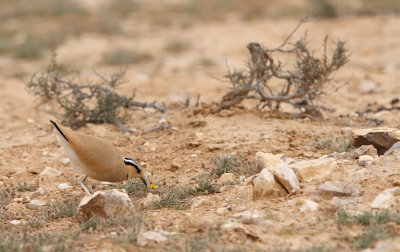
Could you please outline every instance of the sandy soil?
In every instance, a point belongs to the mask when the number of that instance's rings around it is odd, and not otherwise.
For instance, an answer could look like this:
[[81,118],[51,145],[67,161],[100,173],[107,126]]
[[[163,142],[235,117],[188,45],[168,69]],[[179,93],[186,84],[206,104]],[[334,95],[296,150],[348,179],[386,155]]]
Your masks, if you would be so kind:
[[[232,69],[242,67],[247,57],[246,44],[251,41],[261,42],[266,47],[278,46],[297,23],[297,19],[265,19],[247,22],[233,16],[224,21],[195,23],[188,27],[171,26],[167,28],[127,19],[121,24],[127,35],[111,37],[93,34],[84,34],[78,37],[70,37],[57,49],[59,63],[80,70],[82,78],[94,78],[93,68],[107,74],[117,69],[101,63],[102,56],[112,47],[124,47],[151,52],[155,59],[151,62],[129,66],[126,77],[127,82],[118,92],[129,94],[136,88],[138,100],[164,102],[168,109],[165,114],[149,110],[146,120],[138,121],[144,112],[135,112],[124,125],[139,132],[157,125],[159,118],[165,118],[172,127],[171,132],[160,130],[145,134],[132,133],[119,136],[119,127],[112,125],[87,125],[78,131],[99,136],[113,143],[124,156],[134,157],[143,163],[149,182],[162,188],[175,183],[184,186],[195,186],[197,177],[213,168],[210,159],[223,153],[242,152],[246,159],[252,160],[257,151],[281,153],[295,160],[306,160],[320,157],[330,151],[314,148],[316,140],[345,138],[349,127],[354,129],[375,126],[373,121],[358,117],[355,112],[390,105],[391,100],[400,96],[398,85],[400,77],[400,35],[398,31],[399,17],[391,16],[365,17],[348,17],[332,20],[315,21],[303,25],[297,36],[308,30],[311,46],[318,49],[326,33],[334,41],[339,38],[346,41],[352,59],[335,77],[349,83],[343,88],[323,99],[325,105],[336,110],[332,113],[324,112],[324,120],[288,119],[253,109],[256,103],[248,102],[239,107],[216,114],[207,113],[207,108],[216,102],[229,90],[229,85],[220,81],[226,71],[226,61]],[[145,251],[186,250],[189,241],[201,236],[211,244],[209,250],[236,249],[269,251],[304,250],[317,246],[346,251],[355,250],[354,239],[364,231],[360,226],[337,227],[334,214],[337,208],[330,200],[319,200],[320,211],[302,213],[299,209],[305,199],[312,199],[316,189],[324,182],[334,180],[357,183],[362,186],[360,197],[344,198],[346,210],[371,211],[370,203],[380,192],[399,183],[398,159],[379,159],[361,176],[354,175],[360,168],[355,160],[339,164],[339,168],[323,181],[301,183],[301,191],[291,196],[257,201],[252,201],[252,186],[240,183],[228,186],[220,193],[194,197],[191,202],[205,198],[205,203],[193,209],[181,210],[143,208],[144,230],[161,230],[180,233],[163,243],[150,243],[143,248],[133,244],[114,242],[115,230],[81,232],[80,238],[73,241],[75,250],[108,251],[138,250]],[[36,183],[47,191],[41,196],[29,191],[15,193],[9,202],[1,207],[0,221],[5,229],[23,232],[22,225],[42,214],[43,210],[27,208],[25,203],[13,199],[27,197],[49,203],[71,197],[83,197],[84,193],[73,179],[79,175],[69,164],[63,164],[64,153],[48,120],[57,118],[46,112],[46,106],[36,108],[38,102],[25,91],[25,81],[35,72],[44,70],[48,62],[47,57],[40,60],[20,60],[0,55],[0,188],[10,188],[23,181],[32,186]],[[270,225],[245,224],[247,231],[220,231],[220,225],[229,222],[233,214],[250,209],[260,209],[266,213]],[[58,232],[80,229],[80,223],[71,217],[48,221],[40,228],[29,228],[29,233]],[[367,114],[368,118],[384,119],[382,126],[398,127],[400,122],[398,110]],[[179,53],[165,52],[164,46],[175,39],[186,42],[190,48]],[[180,109],[189,93],[194,97],[200,96],[201,107]],[[46,166],[62,171],[64,176],[44,177],[38,175]],[[361,85],[368,80],[379,86],[380,92],[365,93]],[[57,189],[59,183],[70,183],[72,188],[65,190]],[[214,243],[209,234],[216,230],[219,241]],[[23,224],[17,226],[11,225],[9,220],[21,220]],[[89,184],[100,190],[98,182],[89,179]],[[140,205],[143,199],[132,197],[133,202]],[[400,226],[394,223],[393,230],[399,234]],[[171,169],[172,163],[181,165],[178,169]],[[216,210],[228,207],[232,210],[221,212]]]

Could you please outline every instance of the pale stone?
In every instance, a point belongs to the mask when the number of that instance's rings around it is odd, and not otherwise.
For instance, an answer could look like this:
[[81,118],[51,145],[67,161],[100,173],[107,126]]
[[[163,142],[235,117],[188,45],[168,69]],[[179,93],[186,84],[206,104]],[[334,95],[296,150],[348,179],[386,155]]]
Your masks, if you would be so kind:
[[378,156],[377,151],[377,149],[371,144],[367,145],[362,145],[359,147],[355,149],[352,149],[347,152],[335,154],[334,157],[338,159],[338,160],[343,159],[351,160],[352,159],[356,159],[363,155],[368,155],[373,157],[377,157]]
[[93,195],[89,196],[85,196],[81,201],[78,208],[78,219],[85,221],[89,219],[94,215],[99,216],[105,218],[118,218],[134,214],[135,212],[135,208],[132,202],[127,193],[121,192],[116,189],[104,191],[96,191]]
[[332,158],[319,158],[321,159],[310,160],[306,160],[300,161],[290,165],[289,166],[295,173],[300,181],[310,182],[310,181],[324,178],[328,176],[335,170],[337,166],[337,162]]
[[176,170],[181,169],[181,165],[178,163],[175,162],[171,163],[170,167],[172,170]]
[[199,199],[194,199],[192,204],[191,205],[191,209],[192,211],[197,208],[203,205],[206,205],[210,203],[210,201],[206,198],[197,198]]
[[58,185],[58,189],[63,190],[65,190],[71,188],[71,186],[67,183],[62,183]]
[[216,210],[217,214],[222,215],[226,215],[229,211],[227,208],[223,207],[221,208],[219,208]]
[[393,144],[390,149],[385,152],[384,155],[386,156],[390,155],[395,152],[398,152],[400,148],[400,142],[396,142],[398,143]]
[[27,121],[28,123],[33,124],[36,122],[31,118],[28,118]]
[[42,188],[38,188],[34,193],[33,191],[33,195],[36,196],[42,195],[46,193],[47,192],[46,189]]
[[61,162],[65,165],[68,165],[70,163],[70,159],[66,157],[67,158],[62,158]]
[[234,214],[233,217],[241,219],[242,222],[246,224],[263,224],[264,218],[265,218],[265,214],[262,210],[258,209],[253,209]]
[[46,166],[43,171],[38,175],[42,176],[46,176],[53,177],[62,175],[63,173],[60,171]]
[[359,161],[358,162],[360,166],[365,166],[370,164],[374,159],[372,156],[367,155],[363,155],[359,157]]
[[363,250],[363,252],[399,252],[400,250],[400,238],[396,237],[395,237],[380,241],[375,244],[373,248],[369,249]]
[[365,81],[361,84],[360,89],[360,91],[363,93],[368,94],[373,93],[377,93],[382,92],[382,89],[375,83],[371,81]]
[[217,184],[222,185],[229,184],[233,184],[235,182],[236,178],[234,174],[230,173],[224,173],[224,175],[223,173],[219,179],[218,178]]
[[155,231],[148,231],[146,232],[142,232],[137,235],[137,242],[139,246],[146,246],[149,241],[154,241],[158,243],[162,242],[167,241],[167,237]]
[[359,196],[361,186],[358,184],[339,182],[335,181],[337,182],[326,182],[322,185],[320,186],[318,190],[318,194],[324,196]]
[[195,153],[189,156],[192,158],[195,158],[199,155]]
[[285,164],[284,157],[284,155],[282,154],[277,154],[277,155],[270,153],[257,152],[255,155],[255,157],[256,161],[260,163],[261,166],[262,164],[262,168],[267,168],[271,169],[271,168],[281,164]]
[[271,168],[272,173],[277,179],[286,189],[289,193],[293,193],[299,190],[300,190],[299,181],[296,175],[293,170],[289,168],[287,164],[280,164]]
[[254,176],[252,181],[253,185],[253,200],[266,199],[273,197],[286,195],[286,191],[275,181],[274,177],[269,169],[265,168],[258,174],[258,175]]
[[159,202],[160,202],[161,199],[159,195],[150,193],[149,192],[144,200],[143,204],[144,206],[148,206],[154,203]]
[[241,223],[233,222],[229,222],[231,223],[227,223],[221,226],[221,229],[224,230],[230,231],[231,230],[243,230],[243,231],[245,230],[245,226]]
[[33,209],[40,209],[47,205],[47,203],[46,202],[34,199],[32,200],[25,206],[29,209],[35,210]]
[[354,173],[357,174],[366,174],[364,173],[368,170],[365,168],[363,168],[358,170]]
[[10,222],[11,224],[17,226],[15,225],[20,225],[21,223],[21,221],[19,220],[11,220]]
[[199,231],[206,231],[216,227],[218,223],[216,222],[216,218],[211,214],[206,214],[204,215],[196,216],[192,216],[190,219],[190,225],[195,228]]
[[315,211],[319,209],[319,204],[313,201],[309,200],[306,199],[300,209],[301,212],[304,212]]
[[394,207],[396,204],[396,195],[400,193],[400,187],[392,187],[394,188],[387,189],[378,195],[374,200],[371,205],[372,208],[377,209],[386,209],[392,207]]

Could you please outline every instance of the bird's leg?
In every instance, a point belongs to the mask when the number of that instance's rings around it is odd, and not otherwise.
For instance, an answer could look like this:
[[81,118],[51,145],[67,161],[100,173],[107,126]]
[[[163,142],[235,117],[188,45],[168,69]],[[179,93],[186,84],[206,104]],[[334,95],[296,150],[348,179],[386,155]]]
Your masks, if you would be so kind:
[[85,175],[81,175],[83,176],[78,177],[77,181],[88,195],[91,196],[92,194],[91,190],[84,184],[84,180],[85,181],[87,176]]

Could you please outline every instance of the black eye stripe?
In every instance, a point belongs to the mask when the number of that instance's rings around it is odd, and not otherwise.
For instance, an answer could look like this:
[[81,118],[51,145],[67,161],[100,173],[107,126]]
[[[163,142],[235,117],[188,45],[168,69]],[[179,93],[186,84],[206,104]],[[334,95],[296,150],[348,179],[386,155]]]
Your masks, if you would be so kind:
[[130,158],[123,158],[124,162],[126,165],[130,165],[136,168],[138,174],[142,173],[141,172],[140,166],[137,160]]

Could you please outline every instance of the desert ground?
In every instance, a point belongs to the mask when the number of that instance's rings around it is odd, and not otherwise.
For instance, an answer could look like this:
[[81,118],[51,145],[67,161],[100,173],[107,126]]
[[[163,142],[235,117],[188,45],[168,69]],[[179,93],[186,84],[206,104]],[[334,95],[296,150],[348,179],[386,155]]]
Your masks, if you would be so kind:
[[[394,106],[392,102],[399,98],[400,60],[399,4],[395,1],[382,1],[381,5],[370,1],[266,1],[175,1],[66,1],[62,4],[54,0],[26,1],[7,1],[0,2],[0,110],[0,251],[356,251],[361,250],[396,251],[400,232],[399,193],[389,208],[372,208],[371,204],[381,192],[400,185],[399,161],[396,155],[376,156],[367,166],[356,159],[340,159],[330,175],[310,181],[300,181],[300,188],[294,192],[253,200],[252,176],[260,172],[255,156],[257,152],[282,154],[293,162],[318,159],[326,154],[351,151],[352,130],[377,127],[400,128],[399,109],[378,110]],[[77,207],[85,193],[75,180],[80,175],[71,165],[49,121],[62,122],[56,103],[40,104],[40,99],[27,92],[26,86],[33,74],[47,71],[52,48],[56,48],[57,61],[61,69],[73,70],[81,83],[94,83],[100,78],[125,69],[124,84],[117,89],[118,94],[130,96],[135,90],[135,100],[143,102],[157,102],[167,108],[164,113],[152,108],[131,110],[122,124],[127,131],[112,123],[96,124],[90,123],[74,130],[103,138],[116,146],[123,156],[136,158],[141,164],[150,187],[146,189],[136,180],[110,185],[88,178],[87,185],[94,191],[117,189],[127,191],[135,209],[128,216],[117,218],[93,217],[87,220],[77,218]],[[279,46],[308,12],[311,22],[304,23],[293,36],[293,42],[307,32],[310,47],[319,55],[322,51],[322,42],[328,34],[328,52],[332,51],[335,40],[345,40],[350,60],[333,77],[345,86],[329,92],[318,101],[331,110],[322,110],[322,117],[296,116],[297,111],[283,107],[280,111],[258,110],[256,100],[247,100],[231,108],[212,114],[224,95],[231,90],[231,85],[223,80],[228,68],[236,70],[245,66],[250,56],[246,46],[249,42],[258,42],[268,49]],[[359,194],[320,198],[318,193],[321,185],[332,180],[359,186]],[[217,170],[225,160],[232,169],[233,180],[223,182]],[[149,193],[160,196],[161,202],[147,202]],[[308,199],[319,205],[317,209],[302,207]],[[145,232],[158,233],[155,239],[142,238]],[[203,188],[198,179],[206,177],[210,187]],[[127,57],[132,56],[130,62],[121,62],[119,50]],[[184,194],[189,187],[196,192]],[[282,58],[290,66],[290,59]]]

